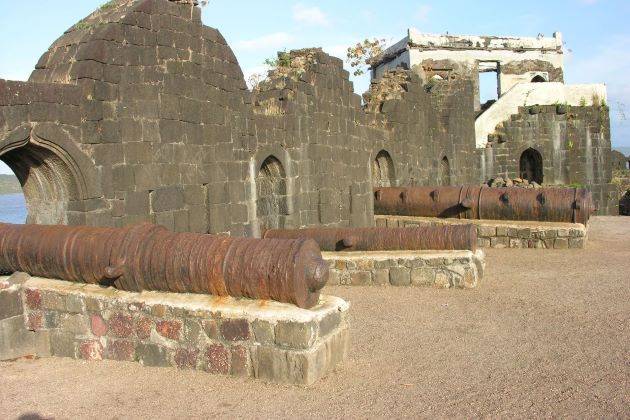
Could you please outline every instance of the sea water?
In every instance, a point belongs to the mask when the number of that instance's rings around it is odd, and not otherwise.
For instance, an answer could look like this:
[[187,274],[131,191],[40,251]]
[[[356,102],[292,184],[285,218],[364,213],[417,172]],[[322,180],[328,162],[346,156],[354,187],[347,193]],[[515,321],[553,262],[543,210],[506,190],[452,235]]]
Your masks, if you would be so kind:
[[23,194],[19,193],[14,194],[4,194],[0,195],[0,222],[9,223],[16,223],[18,224],[25,223],[27,214],[27,210],[25,200]]

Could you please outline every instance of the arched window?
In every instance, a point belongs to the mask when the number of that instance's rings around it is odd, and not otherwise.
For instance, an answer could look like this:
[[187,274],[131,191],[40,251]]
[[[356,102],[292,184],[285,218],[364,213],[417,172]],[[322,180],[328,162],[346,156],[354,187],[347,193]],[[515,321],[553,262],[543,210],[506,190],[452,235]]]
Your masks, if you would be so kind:
[[451,184],[450,165],[448,158],[444,156],[440,163],[439,176],[439,181],[440,185],[447,186]]
[[520,158],[520,176],[522,179],[526,179],[531,182],[535,182],[539,184],[543,184],[543,161],[542,156],[537,150],[530,148],[523,152]]
[[281,162],[275,156],[270,156],[263,161],[256,179],[257,199],[257,216],[260,222],[261,230],[270,229],[284,228],[286,217],[288,213],[287,198],[287,189],[286,174]]
[[547,81],[544,77],[540,75],[536,75],[536,76],[532,78],[531,82],[534,83],[540,83],[547,82]]
[[[26,223],[41,224],[67,224],[67,218],[68,202],[78,199],[78,189],[74,173],[66,162],[59,156],[49,149],[30,143],[24,146],[9,151],[1,155],[0,159],[11,169],[21,184],[28,214],[26,219]],[[24,210],[16,209],[15,211],[21,214]],[[15,219],[17,223],[25,221]]]
[[373,187],[390,187],[395,184],[395,173],[393,160],[388,152],[382,149],[377,155],[372,164],[372,169]]

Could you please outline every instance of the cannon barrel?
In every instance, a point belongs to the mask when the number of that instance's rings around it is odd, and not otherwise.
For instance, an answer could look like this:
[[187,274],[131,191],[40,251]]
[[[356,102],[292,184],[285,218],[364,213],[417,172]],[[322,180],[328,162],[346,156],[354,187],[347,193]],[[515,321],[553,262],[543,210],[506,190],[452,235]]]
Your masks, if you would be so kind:
[[502,220],[539,221],[579,223],[586,224],[595,209],[591,193],[587,189],[573,188],[546,188],[534,189],[512,188],[493,188],[482,186],[446,186],[440,187],[376,188],[374,192],[375,196],[375,215],[395,215],[425,217]]
[[290,240],[239,238],[189,233],[175,233],[157,225],[141,224],[125,228],[107,228],[0,224],[0,272],[23,272],[36,276],[115,287],[127,291],[156,291],[205,294],[271,300],[294,304],[302,308],[310,308],[318,303],[320,291],[328,281],[328,268],[315,241],[303,239]]
[[475,227],[471,225],[458,225],[456,226],[434,226],[407,228],[317,228],[290,230],[267,230],[264,234],[265,238],[299,239],[299,238],[315,240],[323,251],[382,251],[405,250],[476,250],[477,242],[477,232]]

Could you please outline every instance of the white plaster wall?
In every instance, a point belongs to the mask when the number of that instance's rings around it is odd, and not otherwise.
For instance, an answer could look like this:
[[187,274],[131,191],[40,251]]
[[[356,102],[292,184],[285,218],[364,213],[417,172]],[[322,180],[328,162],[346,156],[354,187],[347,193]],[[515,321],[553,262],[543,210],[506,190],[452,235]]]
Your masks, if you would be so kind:
[[516,74],[499,74],[500,84],[500,95],[502,95],[513,88],[516,85],[522,83],[530,83],[532,79],[536,76],[540,75],[547,81],[549,81],[549,73],[545,72],[531,71],[520,75]]
[[507,49],[562,49],[562,34],[559,32],[554,33],[552,37],[521,37],[499,36],[459,35],[431,34],[421,33],[414,29],[409,29],[408,34],[409,40],[415,45],[437,47],[455,47],[462,48],[462,45],[468,45],[472,48]]
[[607,92],[606,85],[602,84],[576,85],[567,85],[557,82],[548,83],[523,83],[516,85],[481,115],[477,119],[475,123],[477,148],[486,148],[488,135],[494,132],[497,125],[506,120],[512,115],[517,113],[519,107],[537,105],[566,104],[572,106],[578,106],[582,105],[589,106],[598,105],[602,100],[607,101]]
[[410,50],[405,50],[400,52],[400,54],[393,60],[384,64],[378,66],[375,70],[373,76],[374,79],[380,79],[385,72],[394,69],[398,67],[402,64],[406,64],[410,69],[411,67]]

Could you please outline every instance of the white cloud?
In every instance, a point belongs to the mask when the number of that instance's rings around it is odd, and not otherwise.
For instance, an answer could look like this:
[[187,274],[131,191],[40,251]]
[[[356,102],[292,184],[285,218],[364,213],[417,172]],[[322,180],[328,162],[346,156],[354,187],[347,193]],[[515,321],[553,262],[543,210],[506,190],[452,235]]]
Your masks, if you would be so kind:
[[249,40],[244,40],[236,42],[235,47],[236,49],[249,51],[253,50],[268,49],[276,49],[284,47],[294,39],[291,34],[284,32],[278,32],[266,35],[265,35]]
[[428,17],[432,9],[433,8],[429,5],[423,4],[418,7],[415,14],[415,19],[421,22],[425,22],[428,21]]
[[303,23],[311,25],[320,26],[325,26],[329,25],[329,21],[328,17],[320,8],[315,6],[311,7],[306,6],[301,3],[299,3],[293,6],[293,18],[296,22]]

